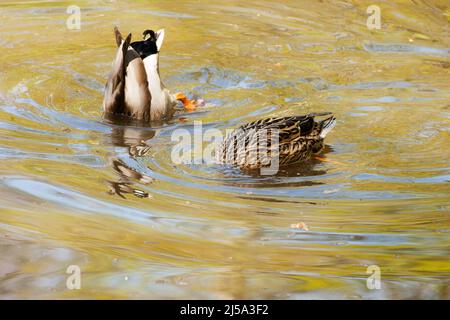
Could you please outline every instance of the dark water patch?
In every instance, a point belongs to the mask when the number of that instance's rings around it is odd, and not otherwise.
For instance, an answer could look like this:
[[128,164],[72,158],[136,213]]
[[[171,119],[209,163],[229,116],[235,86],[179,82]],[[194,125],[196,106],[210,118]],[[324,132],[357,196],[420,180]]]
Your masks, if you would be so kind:
[[285,245],[298,245],[299,242],[307,244],[325,244],[339,246],[390,246],[411,245],[415,243],[409,234],[402,234],[401,236],[389,234],[365,234],[345,233],[306,231],[291,229],[287,232],[286,229],[264,229],[261,233],[260,241],[265,241],[279,243]]
[[42,124],[49,125],[54,125],[58,122],[51,118],[36,114],[27,109],[14,106],[1,106],[0,109],[5,112],[15,116],[16,117],[18,117]]
[[397,54],[406,53],[424,55],[437,55],[441,56],[450,57],[450,48],[437,48],[425,46],[421,46],[409,44],[391,44],[371,43],[367,43],[363,45],[365,50],[369,52],[384,53],[399,53]]
[[198,18],[197,16],[185,13],[183,13],[168,11],[147,10],[128,10],[125,12],[139,14],[152,15],[160,17],[164,17],[180,19],[194,19]]
[[362,103],[392,103],[400,101],[400,99],[396,97],[392,96],[384,96],[380,97],[368,98],[358,99],[357,102]]
[[86,131],[91,131],[104,133],[108,133],[111,131],[109,127],[103,123],[76,116],[72,114],[57,111],[53,109],[42,106],[32,99],[28,98],[18,98],[15,103],[29,105],[37,109],[39,112],[47,117],[47,119],[53,119],[52,122],[57,121],[60,125],[63,124],[68,127],[75,129]]
[[52,131],[35,129],[23,126],[10,123],[2,122],[0,120],[0,128],[3,129],[8,130],[12,132],[21,132],[35,134],[45,136],[54,136],[62,138],[82,139],[86,138],[86,135],[77,133],[72,133]]
[[385,110],[385,108],[381,106],[359,106],[361,107],[356,107],[355,110],[358,110],[372,112],[381,111]]
[[303,77],[305,78],[300,78],[299,81],[301,83],[305,83],[310,84],[314,88],[317,90],[327,90],[329,87],[329,83],[324,79],[320,77]]
[[352,179],[357,180],[378,181],[382,181],[388,183],[403,183],[407,184],[414,183],[428,183],[426,184],[446,183],[450,182],[450,174],[436,175],[437,176],[419,178],[411,177],[399,177],[383,175],[375,174],[362,173],[352,177]]
[[331,90],[352,89],[359,90],[384,89],[400,89],[407,88],[418,87],[418,85],[405,81],[376,81],[372,82],[365,82],[357,83],[353,84],[343,85],[330,84],[328,88]]
[[253,79],[248,75],[229,69],[225,69],[214,66],[210,66],[206,67],[202,67],[198,70],[183,73],[180,75],[170,77],[170,81],[184,82],[185,81],[203,84],[195,88],[195,92],[204,92],[209,90],[213,91],[227,89],[239,89],[262,88],[267,85],[267,82]]
[[105,162],[103,158],[94,155],[88,154],[82,155],[76,154],[64,155],[62,154],[48,153],[30,152],[16,149],[0,147],[0,159],[10,160],[17,159],[23,159],[48,160],[60,162],[71,163],[79,164],[91,167],[95,167],[99,168],[105,166]]

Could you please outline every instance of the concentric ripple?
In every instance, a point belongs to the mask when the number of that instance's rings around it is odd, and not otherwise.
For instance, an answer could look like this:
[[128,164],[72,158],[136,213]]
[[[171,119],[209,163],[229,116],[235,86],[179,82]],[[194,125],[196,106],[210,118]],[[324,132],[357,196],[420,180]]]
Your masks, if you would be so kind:
[[[318,4],[296,1],[279,4],[251,1],[235,6],[227,2],[142,3],[131,1],[109,4],[99,1],[78,1],[83,9],[82,30],[73,32],[65,29],[66,9],[53,1],[41,6],[10,1],[2,5],[0,80],[0,294],[0,298],[169,298],[244,299],[267,298],[288,299],[309,298],[449,298],[450,265],[448,260],[450,155],[449,59],[448,10],[445,4],[383,4],[383,28],[374,32],[365,28],[366,8],[361,4],[334,1]],[[200,121],[203,129],[225,131],[258,118],[309,113],[331,110],[339,121],[327,138],[322,158],[281,169],[274,175],[243,171],[236,167],[198,162],[176,163],[172,155],[180,145],[174,137],[178,129],[193,136]],[[162,79],[173,92],[182,91],[192,98],[205,99],[205,105],[190,113],[178,110],[174,119],[161,123],[144,124],[122,119],[104,119],[101,115],[102,91],[116,47],[111,31],[114,24],[136,36],[144,29],[165,27],[167,35],[160,57]],[[71,291],[65,288],[66,267],[79,264],[83,275],[83,289]],[[382,290],[368,290],[366,283],[370,264],[382,268]],[[205,151],[209,143],[204,140],[200,152]],[[186,149],[195,149],[193,143],[185,143]]]

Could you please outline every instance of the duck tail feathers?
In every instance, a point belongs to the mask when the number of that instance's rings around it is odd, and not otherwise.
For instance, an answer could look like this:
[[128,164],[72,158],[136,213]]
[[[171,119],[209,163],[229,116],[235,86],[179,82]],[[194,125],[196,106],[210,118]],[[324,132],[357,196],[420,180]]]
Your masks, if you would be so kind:
[[322,129],[319,135],[321,139],[325,138],[328,133],[333,129],[336,124],[336,118],[333,116],[332,116],[328,118],[322,121],[321,120],[321,125]]

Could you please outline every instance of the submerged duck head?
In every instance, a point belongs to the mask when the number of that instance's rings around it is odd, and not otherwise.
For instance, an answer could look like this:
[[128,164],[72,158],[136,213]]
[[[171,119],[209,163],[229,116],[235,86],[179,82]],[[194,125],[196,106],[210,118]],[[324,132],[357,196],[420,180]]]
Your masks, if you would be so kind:
[[159,30],[156,32],[147,29],[143,33],[143,41],[139,41],[133,42],[129,45],[138,53],[142,60],[152,55],[155,55],[159,53],[164,37],[164,29]]

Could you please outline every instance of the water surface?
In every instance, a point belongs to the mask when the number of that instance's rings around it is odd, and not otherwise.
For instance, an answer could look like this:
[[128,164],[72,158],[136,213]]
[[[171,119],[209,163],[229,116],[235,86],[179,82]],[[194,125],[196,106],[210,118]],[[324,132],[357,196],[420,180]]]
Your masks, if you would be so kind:
[[[8,1],[0,3],[0,298],[169,298],[244,299],[263,298],[286,299],[313,298],[449,298],[449,264],[450,98],[449,9],[447,1],[406,1],[382,4],[382,29],[368,31],[366,9],[372,2],[330,1],[237,2],[221,1],[90,1],[76,1],[82,11],[80,31],[66,29],[67,8],[73,1]],[[171,160],[173,131],[180,127],[192,131],[194,121],[202,121],[204,127],[224,130],[261,117],[333,111],[339,122],[327,139],[326,162],[315,161],[282,170],[275,176],[257,176],[234,168],[199,164],[174,164]],[[162,79],[173,92],[179,91],[206,99],[206,105],[191,113],[178,113],[172,121],[145,127],[101,119],[102,92],[115,51],[113,25],[137,39],[143,30],[165,28],[166,35],[160,59]],[[78,265],[82,271],[82,290],[66,289],[67,266]],[[368,290],[366,268],[372,264],[381,267],[382,290]],[[128,149],[143,140],[152,147],[148,157],[132,157]],[[308,226],[308,231],[291,227],[301,222]]]

